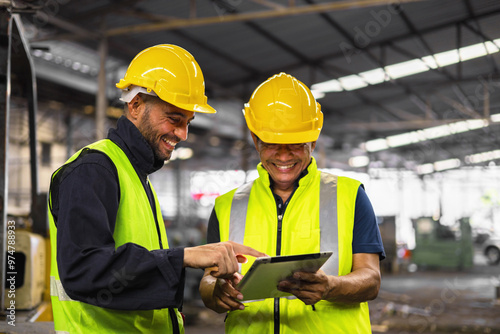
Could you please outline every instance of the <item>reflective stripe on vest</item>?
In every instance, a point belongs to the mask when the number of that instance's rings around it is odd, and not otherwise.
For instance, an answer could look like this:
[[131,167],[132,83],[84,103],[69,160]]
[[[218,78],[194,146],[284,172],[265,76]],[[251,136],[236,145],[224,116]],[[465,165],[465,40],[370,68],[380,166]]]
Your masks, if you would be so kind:
[[[321,235],[320,244],[320,251],[325,251],[336,250],[338,247],[338,231],[337,208],[337,176],[326,173],[321,173],[319,214]],[[247,212],[251,189],[253,185],[253,181],[238,188],[235,193],[232,200],[231,206],[229,230],[229,240],[243,244],[244,238]],[[333,252],[332,257],[323,265],[322,270],[328,275],[338,275],[338,267],[339,265],[338,252]]]
[[[320,221],[321,240],[320,241],[320,251],[329,251],[338,249],[338,230],[337,207],[337,177],[338,176],[326,173],[321,173],[320,192],[320,203],[319,207],[320,213],[319,217]],[[339,265],[338,252],[334,251],[328,261],[323,265],[322,270],[328,275],[338,275]]]
[[242,244],[244,243],[244,236],[246,220],[248,204],[250,194],[254,181],[245,184],[237,189],[234,195],[232,200],[230,217],[229,236],[229,240]]
[[52,296],[56,297],[61,301],[72,301],[72,300],[67,294],[62,285],[61,281],[56,279],[54,276],[50,276],[50,296]]

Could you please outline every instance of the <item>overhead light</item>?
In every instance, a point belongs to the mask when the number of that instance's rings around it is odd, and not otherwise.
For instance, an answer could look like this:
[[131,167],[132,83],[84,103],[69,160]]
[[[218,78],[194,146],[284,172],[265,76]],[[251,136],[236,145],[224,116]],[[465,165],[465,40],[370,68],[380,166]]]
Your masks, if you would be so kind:
[[456,49],[448,51],[439,53],[432,56],[428,56],[426,57],[431,57],[435,59],[436,62],[439,67],[443,67],[458,63],[460,60],[459,53],[460,52]]
[[338,80],[334,79],[333,80],[329,80],[321,83],[313,84],[310,88],[315,91],[327,93],[328,92],[338,92],[343,91],[343,89]]
[[439,53],[394,64],[388,65],[382,68],[378,68],[360,73],[322,82],[312,85],[312,89],[320,91],[324,93],[333,92],[348,91],[362,88],[371,85],[376,85],[388,80],[388,78],[397,79],[425,72],[431,69],[448,66],[473,59],[496,53],[500,51],[500,39],[479,43]]
[[491,121],[494,122],[500,122],[500,114],[494,114],[490,116]]
[[[461,121],[448,124],[400,134],[368,141],[360,145],[368,152],[372,152],[384,150],[393,147],[398,147],[438,138],[449,136],[455,134],[474,130],[488,126],[488,121],[480,119]],[[491,120],[500,121],[500,114],[491,115]]]
[[427,139],[434,139],[447,136],[451,134],[449,125],[443,125],[439,126],[428,128],[422,130],[424,133]]
[[363,80],[371,85],[374,85],[382,83],[388,80],[388,77],[386,72],[381,68],[376,68],[376,69],[359,73],[359,76],[364,79]]
[[[486,48],[484,43],[480,43],[480,44],[473,45],[461,48],[460,51],[460,61],[464,61],[481,57],[485,56],[488,54],[488,50]],[[493,52],[498,52],[498,50],[497,50]]]
[[428,71],[430,67],[420,59],[416,59],[388,66],[384,67],[386,72],[392,79],[396,79],[416,74]]
[[349,158],[348,162],[351,167],[355,167],[356,168],[360,167],[364,167],[368,165],[370,161],[370,159],[366,156],[357,156]]
[[426,140],[424,133],[421,131],[414,131],[412,132],[404,133],[387,137],[386,139],[389,147],[396,147],[408,145],[410,144],[419,142],[423,140]]
[[460,167],[461,163],[459,159],[446,159],[448,160],[443,160],[434,162],[433,166],[436,171],[441,171],[456,168]]
[[372,140],[365,142],[366,143],[362,144],[362,148],[363,148],[368,152],[372,152],[384,150],[389,148],[388,144],[386,139],[374,139],[376,140]]
[[316,100],[323,98],[325,95],[325,93],[317,90],[312,89],[314,90],[311,90],[311,92]]
[[349,75],[351,76],[342,77],[338,79],[342,87],[347,91],[355,90],[361,88],[368,86],[368,82],[367,84],[360,76],[356,75]]
[[490,41],[488,41],[484,43],[489,54],[497,52],[499,52],[499,46]]
[[427,56],[420,59],[431,69],[435,69],[438,68],[438,64],[436,62],[436,58],[435,60],[434,56]]
[[425,174],[429,174],[434,172],[434,167],[432,163],[427,163],[429,164],[425,164],[417,166],[417,173],[421,175]]
[[492,150],[494,151],[489,151],[475,154],[469,155],[465,157],[465,162],[467,163],[471,163],[471,164],[500,159],[500,150]]

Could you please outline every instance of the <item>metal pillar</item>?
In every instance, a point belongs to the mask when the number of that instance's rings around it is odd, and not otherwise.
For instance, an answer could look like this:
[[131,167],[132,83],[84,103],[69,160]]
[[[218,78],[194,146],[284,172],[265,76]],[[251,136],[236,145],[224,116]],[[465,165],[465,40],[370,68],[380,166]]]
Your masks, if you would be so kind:
[[35,73],[32,59],[29,51],[29,47],[22,33],[21,20],[17,14],[12,14],[8,8],[1,7],[0,12],[0,123],[0,214],[2,216],[0,232],[0,266],[1,270],[0,287],[1,291],[0,306],[0,313],[4,313],[5,289],[5,255],[8,247],[7,240],[7,225],[12,225],[7,220],[8,198],[8,172],[9,122],[12,72],[16,73],[16,82],[19,82],[28,103],[30,138],[29,137],[30,152],[31,198],[31,216],[33,220],[33,231],[45,235],[47,226],[46,203],[46,195],[39,195],[38,178],[38,171],[36,129],[36,122],[37,100]]
[[96,106],[96,140],[104,139],[106,135],[105,130],[105,121],[107,105],[106,80],[106,60],[108,52],[108,44],[106,38],[102,38],[99,47],[100,67],[98,75],[98,86]]
[[10,13],[4,8],[0,8],[0,107],[0,193],[0,201],[1,227],[0,268],[2,268],[0,282],[1,295],[0,306],[1,313],[4,313],[5,285],[6,274],[4,269],[5,267],[6,242],[8,193],[8,143],[9,133],[8,129],[10,108],[11,76],[11,60],[12,22]]
[[30,215],[33,223],[32,228],[32,232],[39,234],[43,236],[47,236],[48,229],[47,208],[47,199],[46,194],[40,194],[39,188],[38,175],[37,133],[36,123],[37,107],[37,94],[36,77],[33,60],[31,56],[29,46],[22,32],[22,23],[19,16],[15,14],[12,17],[12,36],[11,53],[13,54],[12,63],[12,72],[15,73],[21,86],[24,91],[24,96],[27,100],[28,104],[29,126],[30,169],[31,183],[31,202]]

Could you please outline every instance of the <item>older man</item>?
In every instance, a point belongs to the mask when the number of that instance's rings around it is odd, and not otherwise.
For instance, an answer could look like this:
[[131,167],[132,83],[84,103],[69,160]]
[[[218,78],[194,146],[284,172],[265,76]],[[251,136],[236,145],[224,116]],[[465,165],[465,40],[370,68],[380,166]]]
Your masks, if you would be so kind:
[[[292,76],[281,73],[268,79],[255,90],[243,112],[261,161],[258,166],[259,178],[217,198],[209,223],[208,242],[235,240],[270,255],[290,255],[334,251],[333,255],[321,270],[315,273],[299,272],[278,284],[278,289],[292,294],[295,298],[273,298],[247,303],[241,303],[243,297],[236,287],[242,276],[236,273],[231,279],[221,280],[206,271],[199,288],[205,305],[217,312],[229,312],[226,322],[226,333],[371,333],[367,301],[377,297],[380,281],[379,260],[385,257],[380,235],[373,210],[360,182],[351,178],[337,176],[319,171],[312,155],[323,124],[323,115],[309,88]],[[249,267],[249,263],[243,265],[243,275]]]

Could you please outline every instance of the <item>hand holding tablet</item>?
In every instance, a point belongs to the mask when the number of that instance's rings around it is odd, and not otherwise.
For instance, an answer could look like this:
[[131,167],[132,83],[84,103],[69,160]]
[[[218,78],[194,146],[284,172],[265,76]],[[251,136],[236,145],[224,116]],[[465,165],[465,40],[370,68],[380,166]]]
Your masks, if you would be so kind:
[[243,278],[236,287],[243,295],[243,301],[291,296],[290,293],[283,292],[278,290],[277,286],[280,281],[290,276],[295,272],[299,271],[312,272],[319,270],[332,254],[334,252],[324,252],[308,254],[270,257],[261,257],[257,258]]

